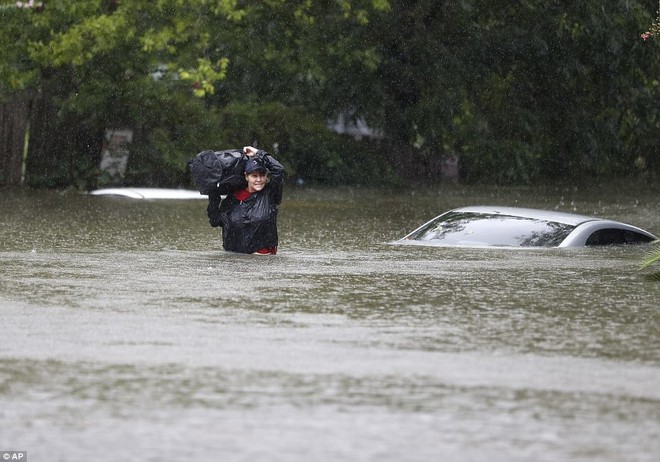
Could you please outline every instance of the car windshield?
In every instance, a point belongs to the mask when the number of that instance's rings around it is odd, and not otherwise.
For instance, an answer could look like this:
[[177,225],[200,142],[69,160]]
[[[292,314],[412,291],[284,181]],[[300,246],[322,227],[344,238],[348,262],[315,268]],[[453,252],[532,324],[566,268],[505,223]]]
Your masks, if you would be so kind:
[[431,241],[440,245],[508,246],[529,247],[557,247],[575,227],[571,225],[537,219],[503,215],[465,212],[448,212],[427,224],[409,235],[408,239],[423,241]]

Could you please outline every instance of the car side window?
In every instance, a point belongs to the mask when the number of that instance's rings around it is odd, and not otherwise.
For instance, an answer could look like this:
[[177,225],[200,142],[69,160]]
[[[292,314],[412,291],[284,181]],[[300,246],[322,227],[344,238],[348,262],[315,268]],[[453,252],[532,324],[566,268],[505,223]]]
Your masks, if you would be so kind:
[[538,219],[498,214],[476,213],[467,212],[463,213],[449,212],[432,221],[409,235],[408,239],[423,241],[440,242],[450,245],[483,245],[529,247],[557,247],[575,227],[571,225]]
[[637,232],[629,230],[610,228],[609,228],[596,231],[590,235],[586,242],[586,246],[622,245],[625,244],[637,244],[652,242],[652,238]]

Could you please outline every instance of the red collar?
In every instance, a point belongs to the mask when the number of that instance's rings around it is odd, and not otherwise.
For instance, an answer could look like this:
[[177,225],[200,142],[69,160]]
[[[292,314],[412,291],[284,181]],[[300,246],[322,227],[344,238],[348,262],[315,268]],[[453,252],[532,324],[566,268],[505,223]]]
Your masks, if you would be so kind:
[[249,198],[252,194],[246,189],[239,189],[241,190],[236,190],[234,193],[235,198],[240,201],[244,201]]

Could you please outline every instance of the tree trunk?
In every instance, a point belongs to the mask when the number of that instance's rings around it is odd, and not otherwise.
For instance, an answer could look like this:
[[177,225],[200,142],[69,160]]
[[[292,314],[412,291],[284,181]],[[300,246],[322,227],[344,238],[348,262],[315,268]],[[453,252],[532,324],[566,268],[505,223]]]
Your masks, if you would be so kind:
[[16,186],[22,184],[22,172],[26,130],[28,119],[28,101],[26,97],[22,95],[17,98],[0,106],[0,186]]

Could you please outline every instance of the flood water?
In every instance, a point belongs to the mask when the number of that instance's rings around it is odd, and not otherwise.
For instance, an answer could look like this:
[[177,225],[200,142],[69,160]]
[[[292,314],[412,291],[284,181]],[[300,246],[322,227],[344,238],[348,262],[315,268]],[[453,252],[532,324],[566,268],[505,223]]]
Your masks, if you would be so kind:
[[660,285],[638,271],[644,248],[602,248],[570,250],[433,249],[388,244],[449,207],[486,204],[527,206],[592,214],[625,221],[660,234],[660,191],[646,186],[577,186],[536,188],[474,188],[455,186],[389,192],[369,189],[287,189],[280,211],[280,253],[273,257],[223,253],[218,232],[207,224],[204,201],[151,201],[89,196],[77,193],[0,191],[0,451],[27,451],[29,461],[391,461],[657,461],[660,454]]

